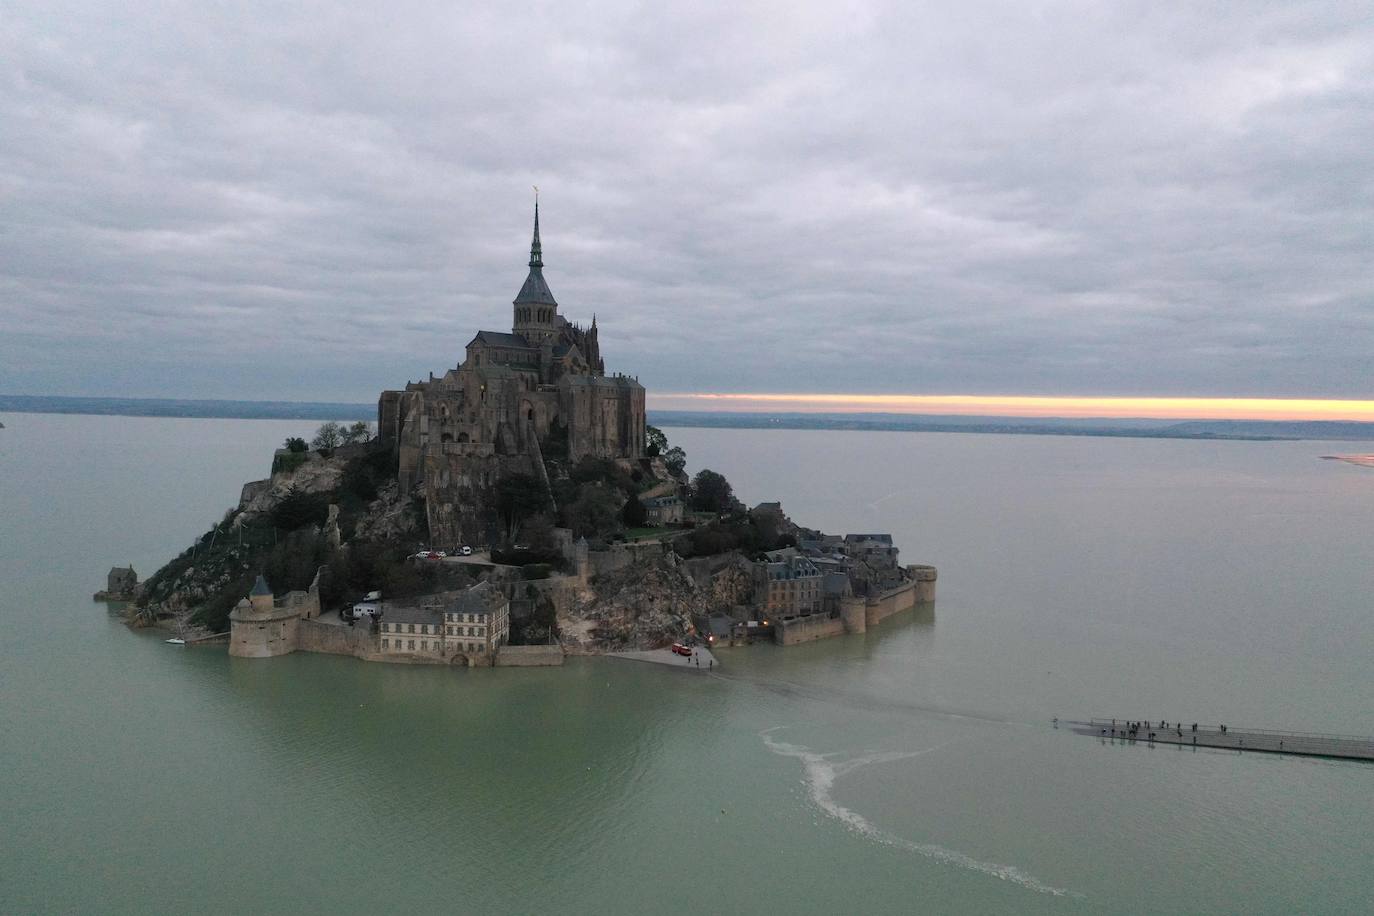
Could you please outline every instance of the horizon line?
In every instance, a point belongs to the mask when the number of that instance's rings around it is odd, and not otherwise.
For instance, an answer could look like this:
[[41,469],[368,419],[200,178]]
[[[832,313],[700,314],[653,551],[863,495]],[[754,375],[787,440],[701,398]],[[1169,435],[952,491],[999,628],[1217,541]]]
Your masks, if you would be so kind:
[[661,410],[680,408],[701,410],[709,405],[722,412],[751,412],[782,409],[800,413],[896,413],[901,414],[1102,419],[1257,420],[1303,421],[1308,420],[1374,422],[1374,400],[1315,398],[990,395],[945,395],[746,393],[673,392],[647,395],[651,408]]
[[[1374,423],[1374,400],[1325,398],[1259,398],[1213,397],[987,395],[930,395],[738,392],[650,392],[645,397],[650,410],[733,413],[890,414],[917,416],[971,416],[1016,418],[1307,421],[1321,421]],[[88,395],[44,395],[0,393],[0,413],[15,401],[61,401],[270,404],[283,405],[355,407],[369,406],[371,402],[227,398]]]

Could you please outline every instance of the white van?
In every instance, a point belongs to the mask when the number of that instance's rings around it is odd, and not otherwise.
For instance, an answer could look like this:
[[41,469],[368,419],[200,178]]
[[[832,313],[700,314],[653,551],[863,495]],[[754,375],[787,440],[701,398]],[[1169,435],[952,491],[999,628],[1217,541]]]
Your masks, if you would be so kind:
[[374,591],[368,593],[361,602],[355,603],[351,608],[347,608],[340,614],[344,619],[351,622],[355,622],[364,618],[378,619],[382,616],[380,596],[380,592]]

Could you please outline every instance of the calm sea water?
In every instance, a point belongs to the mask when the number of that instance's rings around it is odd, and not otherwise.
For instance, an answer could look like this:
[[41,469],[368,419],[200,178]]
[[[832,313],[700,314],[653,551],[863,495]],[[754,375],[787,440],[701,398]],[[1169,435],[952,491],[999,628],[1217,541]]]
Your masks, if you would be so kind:
[[908,560],[940,567],[936,610],[896,617],[871,633],[798,648],[728,649],[715,677],[613,660],[578,660],[559,670],[464,672],[303,655],[261,662],[166,646],[158,634],[128,631],[89,598],[111,565],[131,562],[146,576],[236,502],[240,483],[264,474],[272,446],[315,423],[14,415],[0,421],[0,640],[0,912],[787,912],[1370,912],[1374,900],[1374,765],[1175,749],[1120,748],[1052,729],[1051,717],[1123,716],[1374,734],[1374,565],[1369,561],[1374,472],[1316,458],[1361,446],[1330,443],[1231,443],[931,434],[671,429],[693,464],[725,472],[745,500],[781,499],[795,520],[831,531],[892,531]]

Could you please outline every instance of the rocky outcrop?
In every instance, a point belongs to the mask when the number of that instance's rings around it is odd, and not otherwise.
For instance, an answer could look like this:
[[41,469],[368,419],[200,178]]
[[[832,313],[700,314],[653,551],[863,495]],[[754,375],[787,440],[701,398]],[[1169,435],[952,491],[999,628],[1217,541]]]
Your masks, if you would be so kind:
[[[138,607],[130,609],[129,620],[136,625],[155,623],[185,629],[192,618],[209,621],[216,627],[274,556],[283,579],[297,578],[302,564],[313,570],[321,563],[346,564],[350,545],[361,540],[407,545],[422,536],[425,520],[418,501],[400,493],[393,479],[376,490],[377,497],[363,508],[358,508],[356,479],[348,486],[350,457],[339,455],[329,458],[315,454],[292,473],[281,473],[244,489],[248,504],[235,510],[150,578],[139,596]],[[287,530],[280,526],[279,509],[291,494],[318,497],[321,524],[306,522]],[[346,513],[340,510],[345,503],[353,507]]]
[[393,480],[378,491],[378,498],[369,504],[367,513],[359,519],[353,531],[352,540],[389,541],[424,539],[425,523],[422,505],[409,496],[400,493],[398,485]]
[[586,590],[574,597],[558,623],[569,651],[588,653],[661,647],[690,633],[696,615],[706,616],[747,602],[752,594],[752,582],[744,567],[728,562],[702,586],[687,572],[686,563],[670,551],[658,555],[640,558],[631,564],[596,577]]
[[318,452],[311,452],[305,462],[293,470],[274,473],[268,481],[256,481],[245,486],[241,495],[240,511],[237,517],[239,524],[250,522],[262,515],[268,513],[292,491],[310,495],[330,494],[337,490],[343,481],[348,459],[341,455],[326,457]]

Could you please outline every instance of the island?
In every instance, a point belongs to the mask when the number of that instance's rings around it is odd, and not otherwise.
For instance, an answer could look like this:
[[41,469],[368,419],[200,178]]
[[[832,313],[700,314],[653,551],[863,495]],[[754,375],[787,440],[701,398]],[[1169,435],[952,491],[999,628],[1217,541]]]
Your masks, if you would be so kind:
[[745,507],[724,476],[708,468],[688,477],[684,451],[646,421],[644,388],[635,376],[606,373],[595,315],[585,327],[564,318],[545,278],[537,201],[527,277],[514,300],[511,332],[478,331],[455,368],[380,394],[375,424],[325,422],[311,441],[289,437],[272,457],[269,476],[243,485],[238,503],[190,547],[143,582],[112,569],[107,592],[133,599],[123,611],[130,625],[168,627],[183,645],[227,645],[231,656],[272,657],[299,651],[352,655],[366,660],[480,667],[561,664],[565,655],[774,642],[783,646],[867,630],[893,614],[935,601],[935,568],[903,563],[889,533],[830,534],[795,524],[776,501]]

